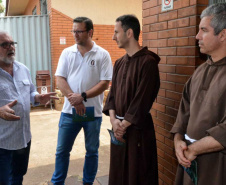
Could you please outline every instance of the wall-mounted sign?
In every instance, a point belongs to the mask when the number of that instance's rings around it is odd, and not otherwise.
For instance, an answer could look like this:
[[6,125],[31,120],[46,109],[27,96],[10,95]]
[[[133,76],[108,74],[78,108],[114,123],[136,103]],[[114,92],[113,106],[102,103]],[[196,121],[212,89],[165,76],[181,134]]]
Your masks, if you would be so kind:
[[162,0],[162,11],[172,10],[173,8],[173,0]]
[[66,43],[66,37],[60,37],[60,45],[65,45]]

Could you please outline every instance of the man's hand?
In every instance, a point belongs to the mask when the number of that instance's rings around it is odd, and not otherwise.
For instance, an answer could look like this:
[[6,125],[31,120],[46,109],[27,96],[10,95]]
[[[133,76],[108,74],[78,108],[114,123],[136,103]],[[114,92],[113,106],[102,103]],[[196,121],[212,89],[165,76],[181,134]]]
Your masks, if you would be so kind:
[[125,133],[125,129],[123,129],[120,125],[122,122],[118,119],[113,118],[115,119],[110,119],[111,123],[113,128],[114,134],[117,140],[122,141],[120,142],[125,142],[125,139],[124,141],[123,136]]
[[120,124],[120,125],[123,129],[126,133],[127,126],[128,128],[131,124],[131,123],[125,120],[123,120]]
[[15,101],[8,103],[10,104],[6,104],[5,106],[0,107],[0,118],[1,118],[8,121],[13,121],[20,120],[20,116],[16,116],[15,113],[16,112],[12,109],[11,108],[15,105],[17,104],[17,100],[13,100]]
[[75,109],[77,114],[81,116],[83,116],[86,112],[86,108],[83,103],[81,103],[79,104],[74,106]]
[[75,106],[81,104],[83,100],[83,96],[82,98],[81,94],[75,93],[71,93],[69,94],[68,95],[68,100],[72,106]]
[[187,159],[184,153],[188,148],[186,143],[182,140],[182,136],[181,135],[177,133],[175,136],[174,141],[176,156],[178,160],[178,161],[182,166],[187,167],[191,165],[191,161]]
[[[189,145],[187,150],[184,151],[184,154],[186,158],[190,161],[192,161],[198,156],[195,155],[195,151],[191,148],[193,147],[189,147],[192,145]],[[190,165],[188,166],[184,166],[186,167],[190,167]]]
[[46,106],[50,104],[50,100],[52,99],[56,99],[59,100],[59,98],[54,95],[58,94],[54,92],[49,92],[51,93],[43,94],[39,94],[35,96],[35,102],[40,102],[38,103],[42,104]]
[[191,165],[191,161],[186,158],[185,153],[185,152],[188,148],[185,142],[181,140],[182,141],[177,141],[175,144],[175,150],[178,161],[181,165],[185,167],[189,167]]

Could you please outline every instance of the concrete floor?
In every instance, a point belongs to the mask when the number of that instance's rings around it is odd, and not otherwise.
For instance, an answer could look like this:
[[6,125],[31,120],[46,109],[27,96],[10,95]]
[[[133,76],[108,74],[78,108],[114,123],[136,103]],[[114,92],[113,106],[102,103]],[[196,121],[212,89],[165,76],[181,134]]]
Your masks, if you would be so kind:
[[[47,109],[35,109],[31,111],[31,125],[32,139],[30,157],[29,164],[29,168],[27,173],[24,178],[24,185],[47,185],[51,178],[52,174],[54,170],[55,158],[55,154],[57,141],[58,125],[60,115],[60,111],[53,110]],[[99,157],[99,165],[98,169],[97,178],[94,183],[94,185],[107,185],[107,176],[109,171],[110,137],[107,128],[111,128],[109,117],[103,116],[103,120],[101,128],[100,140]],[[84,135],[82,130],[77,137],[74,146],[72,150],[70,159],[70,163],[66,185],[71,185],[80,184],[82,183],[74,182],[76,179],[81,182],[82,175],[85,152],[84,141]]]

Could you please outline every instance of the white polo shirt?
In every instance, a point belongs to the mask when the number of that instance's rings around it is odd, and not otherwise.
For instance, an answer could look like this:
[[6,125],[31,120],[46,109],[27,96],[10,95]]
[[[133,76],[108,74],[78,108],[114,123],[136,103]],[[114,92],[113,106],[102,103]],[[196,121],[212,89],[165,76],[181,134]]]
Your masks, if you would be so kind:
[[[59,60],[55,76],[60,76],[64,77],[69,85],[73,92],[77,93],[81,93],[86,91],[92,88],[102,80],[111,80],[112,76],[112,64],[109,52],[97,45],[93,41],[93,46],[91,50],[84,55],[84,58],[80,53],[77,48],[77,44],[74,45],[63,50]],[[102,117],[103,99],[103,93],[95,97],[87,99],[87,102],[84,102],[85,107],[90,107],[94,106],[95,112],[95,117]],[[63,107],[62,112],[72,114],[72,107],[69,102],[65,96],[65,102]]]

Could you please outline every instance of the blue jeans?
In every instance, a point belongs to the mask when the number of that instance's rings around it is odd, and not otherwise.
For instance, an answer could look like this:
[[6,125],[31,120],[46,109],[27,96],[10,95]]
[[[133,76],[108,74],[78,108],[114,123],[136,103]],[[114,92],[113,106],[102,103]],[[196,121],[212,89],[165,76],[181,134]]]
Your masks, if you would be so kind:
[[69,163],[70,153],[75,140],[78,134],[82,128],[84,129],[85,139],[85,146],[86,150],[85,161],[83,169],[83,183],[92,185],[94,181],[97,172],[98,164],[98,156],[99,140],[100,128],[102,120],[102,117],[95,117],[95,121],[83,122],[74,122],[71,114],[61,113],[61,115],[59,123],[59,127],[57,147],[56,152],[55,171],[53,174],[51,181],[54,185],[63,185],[67,175]]
[[28,145],[27,147],[22,149],[16,150],[12,150],[0,149],[0,185],[22,185],[23,177],[26,173],[27,171],[29,158],[30,148],[31,141],[26,145]]

